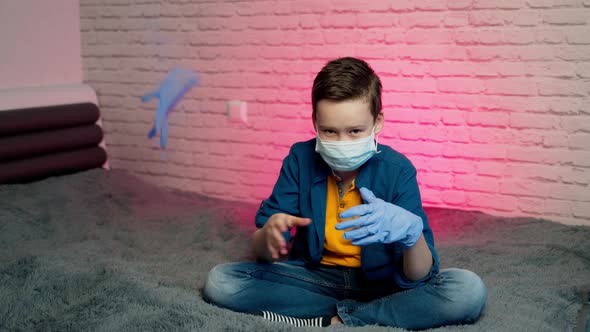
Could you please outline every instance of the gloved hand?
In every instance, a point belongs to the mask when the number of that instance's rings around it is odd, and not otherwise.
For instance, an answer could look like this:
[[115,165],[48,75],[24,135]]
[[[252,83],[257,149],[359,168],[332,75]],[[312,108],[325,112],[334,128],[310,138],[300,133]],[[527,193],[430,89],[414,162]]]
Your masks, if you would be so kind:
[[402,208],[391,203],[386,202],[376,197],[373,192],[366,188],[360,188],[361,197],[365,203],[348,209],[338,216],[343,219],[359,216],[355,219],[339,223],[335,226],[337,230],[342,230],[355,227],[358,227],[344,233],[344,238],[352,240],[352,245],[366,245],[374,243],[389,243],[398,242],[405,248],[412,247],[419,239],[423,229],[423,223],[422,218]]
[[153,138],[156,134],[160,133],[160,144],[161,148],[165,149],[167,144],[168,124],[168,114],[178,103],[184,94],[188,92],[192,87],[198,84],[199,80],[197,74],[190,70],[182,68],[176,68],[169,72],[166,77],[157,90],[146,94],[141,97],[141,102],[146,102],[154,98],[158,98],[159,102],[155,118],[154,125],[148,134],[148,138]]

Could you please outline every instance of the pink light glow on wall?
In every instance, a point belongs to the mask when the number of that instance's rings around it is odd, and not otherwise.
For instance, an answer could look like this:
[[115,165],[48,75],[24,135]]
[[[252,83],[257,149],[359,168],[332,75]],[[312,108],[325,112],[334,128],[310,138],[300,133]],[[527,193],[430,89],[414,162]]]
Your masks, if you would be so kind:
[[[98,8],[81,0],[84,73],[89,83],[97,89],[104,115],[113,168],[125,168],[159,184],[223,198],[257,203],[269,195],[290,144],[315,137],[311,122],[310,90],[314,76],[328,60],[343,56],[356,56],[370,63],[382,79],[386,126],[379,140],[407,155],[419,170],[419,180],[425,205],[484,211],[500,215],[530,215],[574,224],[590,224],[590,114],[588,110],[590,69],[590,4],[578,2],[514,1],[383,1],[334,3],[329,1],[243,2],[187,3],[150,5],[122,4]],[[170,67],[181,64],[201,73],[202,81],[171,116],[168,161],[162,161],[158,150],[142,137],[152,118],[151,109],[137,105],[137,96],[161,78]],[[228,121],[224,108],[228,99],[248,102],[248,126]],[[105,10],[118,20],[100,14]]]

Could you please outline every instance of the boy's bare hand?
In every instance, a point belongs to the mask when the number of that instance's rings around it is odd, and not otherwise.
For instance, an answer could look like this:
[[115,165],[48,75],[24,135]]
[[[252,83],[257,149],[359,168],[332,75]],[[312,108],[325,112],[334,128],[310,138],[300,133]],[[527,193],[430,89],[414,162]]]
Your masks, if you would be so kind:
[[267,249],[271,255],[273,260],[279,259],[280,255],[285,255],[288,253],[286,240],[281,233],[288,231],[293,227],[302,226],[306,226],[311,223],[311,219],[307,218],[302,218],[282,213],[278,213],[273,215],[272,215],[262,229],[263,231]]

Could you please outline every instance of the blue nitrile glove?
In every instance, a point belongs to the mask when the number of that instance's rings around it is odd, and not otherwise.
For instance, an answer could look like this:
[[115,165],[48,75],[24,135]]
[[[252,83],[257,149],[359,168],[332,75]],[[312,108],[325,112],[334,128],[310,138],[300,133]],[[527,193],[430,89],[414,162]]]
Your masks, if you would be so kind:
[[176,105],[185,93],[189,91],[192,87],[198,84],[198,76],[193,71],[182,68],[176,68],[168,73],[166,77],[157,90],[146,94],[141,97],[142,102],[146,102],[154,98],[158,98],[159,102],[155,117],[154,125],[148,134],[148,138],[153,138],[159,131],[160,137],[160,146],[165,149],[167,144],[168,124],[168,114]]
[[352,240],[352,244],[361,246],[376,243],[389,243],[398,242],[405,248],[412,247],[419,239],[423,229],[423,221],[420,217],[402,208],[391,203],[386,202],[376,197],[373,192],[366,188],[360,188],[361,197],[365,203],[348,209],[338,216],[343,219],[359,216],[355,219],[339,223],[335,226],[337,230],[342,230],[355,227],[358,227],[344,233],[344,238]]

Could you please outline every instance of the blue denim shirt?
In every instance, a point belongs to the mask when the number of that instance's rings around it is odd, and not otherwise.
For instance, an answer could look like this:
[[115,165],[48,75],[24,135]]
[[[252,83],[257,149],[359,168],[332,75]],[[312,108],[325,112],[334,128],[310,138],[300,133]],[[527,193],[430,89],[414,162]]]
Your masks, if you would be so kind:
[[[284,161],[277,181],[270,197],[262,202],[255,219],[256,227],[261,228],[274,213],[284,213],[305,218],[309,218],[313,221],[309,226],[297,228],[287,262],[299,265],[318,266],[321,260],[325,238],[325,221],[327,186],[327,177],[333,173],[315,149],[315,139],[294,144]],[[357,188],[365,187],[372,191],[377,197],[401,207],[421,217],[424,224],[423,234],[433,256],[433,265],[429,274],[421,280],[415,281],[408,280],[403,273],[403,249],[397,244],[373,244],[361,247],[361,267],[368,280],[392,279],[400,288],[412,288],[428,280],[434,274],[438,272],[439,261],[434,245],[433,234],[422,206],[420,194],[416,178],[416,169],[406,157],[386,145],[377,145],[380,152],[376,154],[363,165],[355,181]],[[290,241],[290,232],[283,234]]]

